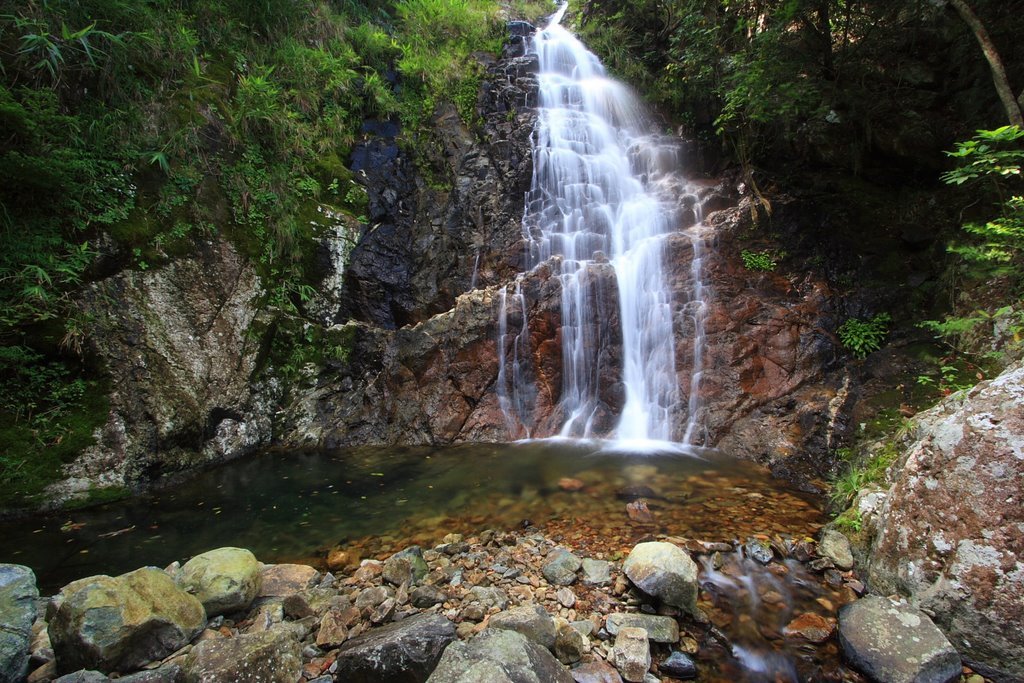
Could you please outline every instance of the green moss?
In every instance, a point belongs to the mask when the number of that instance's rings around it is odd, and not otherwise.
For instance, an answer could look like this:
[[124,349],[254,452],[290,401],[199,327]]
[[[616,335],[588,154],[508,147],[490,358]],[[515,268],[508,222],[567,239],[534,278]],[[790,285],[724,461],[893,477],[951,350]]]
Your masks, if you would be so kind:
[[42,423],[25,419],[15,420],[8,415],[0,425],[0,478],[0,507],[20,507],[36,503],[47,486],[60,479],[62,466],[72,461],[86,448],[95,443],[94,432],[106,422],[109,410],[106,385],[100,382],[87,382],[86,396],[80,403],[68,409],[51,423]]
[[71,510],[80,509],[117,501],[127,498],[132,494],[131,490],[125,487],[117,486],[90,488],[84,496],[68,502],[65,508]]

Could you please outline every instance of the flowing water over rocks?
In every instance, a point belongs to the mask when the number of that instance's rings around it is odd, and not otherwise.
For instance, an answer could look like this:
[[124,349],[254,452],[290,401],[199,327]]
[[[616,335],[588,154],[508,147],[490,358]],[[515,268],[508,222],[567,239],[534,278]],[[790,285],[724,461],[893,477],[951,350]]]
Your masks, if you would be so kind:
[[534,415],[537,390],[529,369],[530,345],[528,313],[522,294],[523,273],[501,298],[499,342],[501,368],[497,388],[512,436],[612,437],[621,445],[644,448],[658,442],[692,441],[696,431],[690,418],[686,427],[674,427],[676,414],[695,415],[701,366],[703,310],[700,250],[695,246],[693,257],[694,284],[689,292],[693,310],[688,315],[696,349],[688,394],[688,410],[679,407],[672,295],[664,265],[666,235],[685,226],[682,215],[701,216],[700,203],[680,176],[680,141],[658,137],[640,104],[624,85],[607,77],[601,63],[561,23],[565,6],[533,38],[532,50],[538,57],[539,108],[533,148],[534,171],[522,225],[532,270],[543,264],[560,286],[559,328],[562,382],[556,410],[540,425]]

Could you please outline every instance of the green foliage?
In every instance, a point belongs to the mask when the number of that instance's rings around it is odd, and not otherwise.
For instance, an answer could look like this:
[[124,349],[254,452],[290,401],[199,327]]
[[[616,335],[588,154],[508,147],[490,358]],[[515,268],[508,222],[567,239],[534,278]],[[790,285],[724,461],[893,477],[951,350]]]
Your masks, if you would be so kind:
[[848,508],[839,515],[833,520],[833,524],[836,529],[845,533],[858,533],[862,530],[863,522],[859,509]]
[[763,250],[757,251],[743,250],[740,255],[744,265],[747,270],[764,272],[770,272],[775,270],[777,266],[777,259],[783,258],[780,254],[773,250]]
[[830,503],[833,509],[846,509],[850,504],[859,491],[872,484],[885,482],[887,471],[892,464],[896,462],[900,454],[899,448],[895,442],[887,441],[874,452],[862,458],[854,457],[848,461],[841,474],[832,480],[832,490],[830,494]]
[[862,320],[855,318],[848,319],[838,328],[837,333],[844,347],[851,351],[857,358],[863,358],[880,348],[888,333],[891,316],[887,313],[880,313],[868,320]]
[[1016,126],[1005,126],[994,130],[978,130],[973,139],[956,143],[956,150],[946,153],[958,161],[958,166],[942,176],[945,183],[958,186],[967,184],[983,191],[996,200],[996,216],[982,222],[968,222],[962,227],[974,240],[966,244],[951,244],[948,250],[962,257],[970,264],[981,267],[984,274],[1008,275],[1018,284],[1024,271],[1020,256],[1024,251],[1024,186],[1021,181],[1021,166],[1024,161],[1024,132]]

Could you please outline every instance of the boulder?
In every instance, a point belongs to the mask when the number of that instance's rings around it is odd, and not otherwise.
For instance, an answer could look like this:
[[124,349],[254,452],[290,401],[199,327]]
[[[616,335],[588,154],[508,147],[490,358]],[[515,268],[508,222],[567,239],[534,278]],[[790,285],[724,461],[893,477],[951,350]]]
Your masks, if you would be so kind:
[[613,613],[606,619],[605,628],[610,634],[617,635],[622,628],[643,628],[647,633],[648,639],[654,642],[671,644],[679,641],[680,633],[678,622],[672,617],[633,613]]
[[287,631],[274,629],[255,633],[242,634],[235,637],[208,640],[198,643],[185,659],[183,667],[185,683],[295,683],[301,675],[302,659],[300,643]]
[[12,564],[0,564],[0,683],[12,683],[23,680],[27,674],[29,665],[29,652],[32,636],[32,627],[37,615],[36,600],[39,596],[34,573],[28,567]]
[[495,614],[489,619],[488,626],[494,629],[512,630],[522,634],[534,642],[550,650],[554,649],[556,637],[556,628],[553,618],[542,608],[536,605],[522,605]]
[[369,631],[346,642],[337,655],[337,678],[348,683],[421,683],[427,680],[445,650],[456,638],[454,625],[447,619],[437,614],[423,613]]
[[202,603],[208,617],[240,611],[248,608],[259,592],[261,584],[261,564],[248,549],[225,547],[209,551],[193,557],[181,568],[175,578],[178,585],[195,596]]
[[453,643],[445,651],[437,667],[427,680],[431,683],[574,683],[574,679],[567,669],[562,666],[549,651],[517,632],[503,629],[485,629],[481,634],[469,641]]
[[69,672],[87,668],[103,671],[130,671],[154,660],[163,658],[186,644],[201,631],[206,621],[202,605],[196,598],[179,588],[170,576],[158,569],[149,567],[136,570],[117,577],[95,576],[79,580],[65,586],[51,604],[48,613],[49,635],[60,671]]
[[1024,364],[1017,362],[992,381],[983,382],[970,391],[950,397],[917,417],[914,440],[904,449],[905,463],[894,468],[894,483],[876,519],[868,553],[868,579],[879,592],[900,594],[932,616],[973,669],[1011,679],[1024,679],[1024,631],[1020,627],[1024,606],[1024,543],[1021,532],[1024,527],[1024,403]]
[[651,665],[651,656],[648,635],[642,628],[623,627],[618,633],[613,649],[613,654],[615,665],[625,681],[632,683],[639,683],[644,681]]
[[817,549],[820,556],[830,559],[839,569],[848,570],[853,568],[854,560],[849,541],[846,536],[837,531],[829,529],[823,532],[819,541]]
[[959,679],[961,668],[960,657],[944,635],[924,613],[904,603],[896,603],[887,598],[876,596],[869,596],[843,607],[839,613],[839,638],[844,654],[854,667],[878,683],[948,683]]
[[641,590],[669,605],[693,612],[696,608],[696,599],[698,591],[697,566],[686,552],[673,544],[665,542],[647,542],[638,544],[634,547],[623,564],[623,570],[627,577]]
[[564,548],[557,548],[548,554],[547,559],[542,569],[543,576],[551,583],[555,585],[569,585],[576,581],[576,573],[582,565],[581,559]]

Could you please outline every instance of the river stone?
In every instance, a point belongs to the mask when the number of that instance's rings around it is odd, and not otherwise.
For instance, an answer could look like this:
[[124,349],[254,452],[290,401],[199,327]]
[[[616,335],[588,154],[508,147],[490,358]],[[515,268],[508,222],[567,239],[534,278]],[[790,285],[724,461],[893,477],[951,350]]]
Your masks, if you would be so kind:
[[208,640],[198,643],[186,657],[183,666],[185,683],[295,683],[301,675],[302,660],[300,644],[285,630],[272,629],[255,633],[243,634],[230,638]]
[[521,605],[492,615],[488,623],[489,628],[509,630],[519,632],[534,642],[550,650],[554,649],[556,637],[556,628],[553,618],[542,608],[536,605]]
[[696,599],[698,590],[697,573],[697,566],[686,552],[673,544],[665,542],[646,542],[637,544],[623,563],[623,570],[627,577],[639,588],[646,593],[659,599],[666,604],[693,612],[696,608]]
[[997,671],[1007,680],[1024,680],[1024,629],[1020,628],[1024,605],[1024,546],[1021,541],[1024,515],[1024,363],[1018,362],[994,379],[949,397],[915,417],[914,441],[901,449],[906,461],[893,467],[894,481],[875,522],[868,557],[868,581],[879,593],[899,593],[931,616],[972,668],[995,679]]
[[564,621],[557,626],[554,652],[559,661],[565,664],[572,664],[581,660],[587,649],[587,639],[583,634],[568,623]]
[[314,568],[306,565],[292,564],[265,565],[261,572],[260,586],[258,597],[283,597],[302,592],[310,588],[319,577],[319,572]]
[[623,627],[617,635],[613,649],[613,654],[615,665],[624,679],[631,683],[640,683],[644,680],[651,666],[651,656],[648,635],[643,628]]
[[410,585],[414,582],[414,574],[412,563],[406,558],[402,557],[392,556],[385,561],[382,574],[383,580],[395,586]]
[[14,564],[0,564],[0,683],[12,683],[23,680],[27,673],[29,664],[29,652],[32,636],[32,627],[37,615],[36,600],[39,596],[34,573],[27,567]]
[[626,627],[641,628],[647,631],[648,639],[654,642],[671,644],[679,641],[680,633],[678,622],[672,617],[632,613],[613,613],[606,619],[605,628],[610,634],[617,635],[621,629]]
[[485,629],[481,634],[469,641],[452,643],[445,651],[437,667],[428,679],[428,683],[574,683],[573,677],[555,658],[549,651],[517,632],[503,629]]
[[584,558],[581,564],[583,572],[583,583],[590,585],[605,585],[611,582],[610,570],[611,564],[606,561],[589,558]]
[[456,637],[454,624],[438,614],[422,613],[369,631],[346,642],[337,655],[337,679],[349,683],[421,683],[426,680],[437,664],[443,652]]
[[818,544],[818,552],[820,556],[829,558],[838,568],[845,570],[853,569],[854,561],[849,541],[845,535],[835,530],[830,529],[823,532]]
[[423,557],[422,549],[418,546],[411,546],[393,555],[388,559],[406,559],[410,564],[412,575],[413,583],[418,583],[423,581],[429,572],[429,568]]
[[697,674],[697,668],[695,662],[687,654],[677,651],[673,651],[659,666],[659,671],[662,673],[677,679],[686,680],[696,678]]
[[571,585],[576,579],[576,573],[582,565],[581,559],[564,548],[556,548],[548,554],[547,559],[542,569],[543,576],[551,583],[555,585]]
[[445,592],[435,586],[425,585],[414,588],[410,594],[410,600],[413,606],[423,609],[445,602],[447,598]]
[[620,675],[615,668],[603,661],[598,660],[578,666],[571,671],[575,683],[623,683]]
[[505,592],[499,588],[493,587],[475,586],[467,593],[466,601],[479,601],[482,607],[489,609],[492,607],[496,607],[502,610],[507,608],[509,604],[509,600]]
[[839,638],[844,654],[854,667],[878,683],[949,683],[958,679],[961,672],[961,660],[956,651],[927,615],[904,603],[895,603],[881,596],[869,596],[843,607],[839,613]]
[[202,603],[208,618],[247,609],[260,591],[262,566],[250,551],[242,548],[225,547],[209,551],[193,557],[177,572],[176,581],[181,588],[194,595]]
[[159,569],[148,567],[116,577],[101,575],[78,580],[65,586],[51,604],[48,616],[48,631],[59,669],[66,672],[89,668],[105,671],[131,671],[154,660],[162,658],[182,647],[201,631],[206,621],[202,605],[195,597],[180,589],[168,575]]

